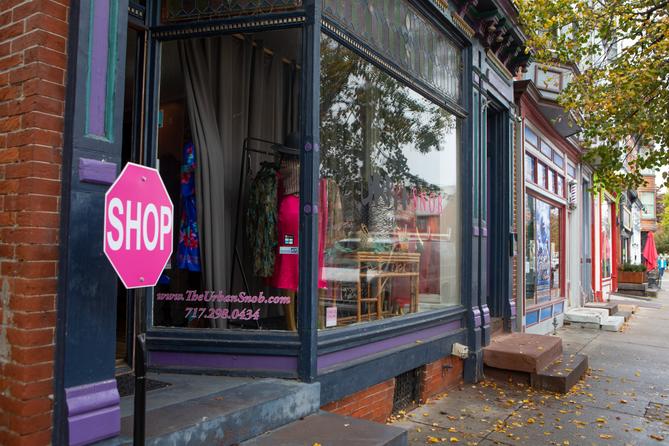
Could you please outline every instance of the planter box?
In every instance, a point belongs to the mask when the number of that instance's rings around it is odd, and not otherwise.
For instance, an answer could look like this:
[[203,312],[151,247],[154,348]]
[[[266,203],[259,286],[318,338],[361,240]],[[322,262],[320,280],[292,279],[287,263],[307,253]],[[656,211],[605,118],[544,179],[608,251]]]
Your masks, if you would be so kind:
[[646,276],[646,272],[636,272],[624,271],[618,270],[618,282],[627,283],[632,283],[641,284],[647,282]]

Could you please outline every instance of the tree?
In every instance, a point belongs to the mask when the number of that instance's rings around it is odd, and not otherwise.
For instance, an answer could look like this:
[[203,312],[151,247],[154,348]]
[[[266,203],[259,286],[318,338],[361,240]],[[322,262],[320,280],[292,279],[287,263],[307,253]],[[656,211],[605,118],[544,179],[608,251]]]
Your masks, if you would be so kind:
[[[641,170],[646,169],[656,170],[669,163],[669,41],[669,0],[516,0],[522,23],[528,36],[528,46],[537,62],[548,63],[577,64],[580,69],[560,96],[560,103],[570,111],[582,129],[581,135],[586,151],[585,159],[595,166],[597,186],[617,191],[627,188],[635,188],[642,184]],[[627,163],[629,170],[622,169]]]

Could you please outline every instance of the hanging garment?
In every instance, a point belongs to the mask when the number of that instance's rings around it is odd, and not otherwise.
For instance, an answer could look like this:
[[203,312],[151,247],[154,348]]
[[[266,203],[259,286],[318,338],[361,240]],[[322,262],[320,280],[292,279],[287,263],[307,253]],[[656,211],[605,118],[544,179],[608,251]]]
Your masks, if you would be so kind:
[[255,275],[259,277],[271,277],[275,271],[276,249],[278,243],[277,232],[277,188],[278,178],[275,166],[264,162],[260,170],[254,179],[250,189],[246,220],[246,235],[250,245],[253,262],[253,270]]
[[181,207],[182,209],[180,221],[179,239],[177,253],[177,258],[178,268],[196,272],[201,271],[200,256],[200,246],[197,219],[197,214],[195,188],[195,174],[196,164],[194,144],[190,142],[185,145],[183,152],[183,163],[181,169]]
[[[294,291],[298,289],[299,279],[299,220],[300,214],[299,197],[293,194],[285,195],[281,194],[279,201],[277,226],[278,240],[277,252],[274,273],[270,281],[270,285],[277,288]],[[319,268],[318,281],[318,288],[326,288],[326,283],[323,277],[324,253],[327,222],[327,195],[326,180],[322,179],[320,185],[320,195],[318,261]],[[283,186],[280,186],[279,190],[283,191]]]

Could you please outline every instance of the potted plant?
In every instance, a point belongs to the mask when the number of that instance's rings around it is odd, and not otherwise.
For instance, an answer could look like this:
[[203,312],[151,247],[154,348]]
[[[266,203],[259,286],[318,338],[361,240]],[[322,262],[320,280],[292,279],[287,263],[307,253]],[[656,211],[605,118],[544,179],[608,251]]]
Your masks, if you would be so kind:
[[628,263],[624,263],[619,269],[618,282],[625,283],[632,283],[639,284],[647,282],[646,273],[647,269],[645,265]]

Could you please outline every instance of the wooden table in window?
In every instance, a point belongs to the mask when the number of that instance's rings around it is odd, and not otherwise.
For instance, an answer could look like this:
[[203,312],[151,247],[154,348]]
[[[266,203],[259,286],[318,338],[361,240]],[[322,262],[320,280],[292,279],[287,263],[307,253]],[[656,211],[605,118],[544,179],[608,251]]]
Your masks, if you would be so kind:
[[[363,321],[362,306],[363,302],[367,302],[367,319],[372,320],[372,309],[375,303],[376,310],[375,314],[377,319],[383,318],[384,314],[383,307],[386,289],[392,279],[401,278],[409,278],[410,313],[417,312],[418,306],[420,253],[390,252],[373,252],[361,251],[346,257],[356,262],[359,272],[359,279],[357,283],[357,322]],[[363,286],[366,282],[367,289],[366,297],[363,297]],[[376,290],[372,298],[372,290],[374,283]],[[385,313],[392,314],[392,310]]]

